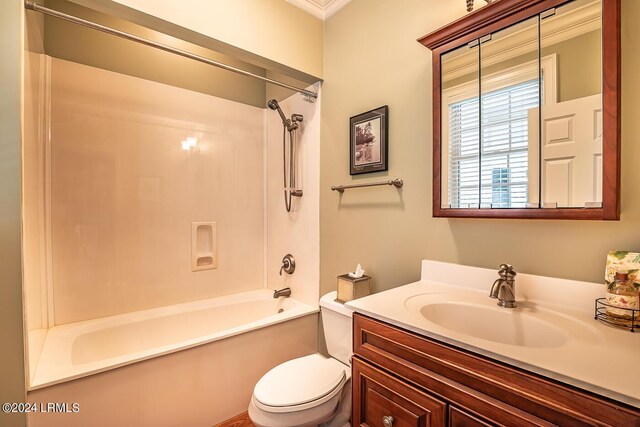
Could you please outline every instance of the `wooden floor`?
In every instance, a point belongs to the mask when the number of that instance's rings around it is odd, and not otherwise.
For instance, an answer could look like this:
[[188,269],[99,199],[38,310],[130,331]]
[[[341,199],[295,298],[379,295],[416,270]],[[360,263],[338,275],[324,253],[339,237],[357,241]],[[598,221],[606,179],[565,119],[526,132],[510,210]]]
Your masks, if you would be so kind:
[[216,427],[254,427],[254,425],[251,421],[246,411],[215,426]]

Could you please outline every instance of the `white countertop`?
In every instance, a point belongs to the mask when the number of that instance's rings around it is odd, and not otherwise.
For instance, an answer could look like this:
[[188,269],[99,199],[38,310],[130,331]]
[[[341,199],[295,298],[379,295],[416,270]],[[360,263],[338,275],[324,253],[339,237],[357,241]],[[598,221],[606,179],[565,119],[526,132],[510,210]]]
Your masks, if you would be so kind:
[[[497,307],[494,300],[489,298],[489,291],[498,271],[423,260],[422,277],[420,281],[348,302],[346,306],[357,312],[433,339],[551,378],[636,407],[640,408],[640,331],[632,332],[611,326],[594,319],[594,299],[604,296],[605,285],[523,274],[516,275],[516,299],[519,307],[511,309]],[[410,308],[416,300],[443,297],[451,298],[457,295],[468,301],[476,301],[499,310],[514,310],[548,321],[553,321],[566,336],[566,342],[559,346],[537,347],[513,345],[477,338],[440,326]],[[461,318],[461,322],[479,320]],[[499,333],[501,324],[494,326]]]

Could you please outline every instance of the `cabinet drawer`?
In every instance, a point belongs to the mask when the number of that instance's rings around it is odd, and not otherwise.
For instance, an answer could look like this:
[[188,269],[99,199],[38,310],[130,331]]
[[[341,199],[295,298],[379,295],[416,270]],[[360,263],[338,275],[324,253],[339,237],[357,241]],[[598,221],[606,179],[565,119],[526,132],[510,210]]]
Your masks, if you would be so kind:
[[452,402],[469,413],[478,414],[495,424],[512,426],[587,425],[609,426],[640,425],[640,411],[545,378],[436,341],[355,313],[354,318],[354,354],[371,363],[385,369],[447,402]]
[[448,409],[448,427],[491,427],[491,425],[466,412],[459,409],[454,406],[450,405]]
[[353,426],[385,427],[413,427],[444,426],[446,413],[446,404],[438,399],[403,382],[354,357],[352,366],[353,372]]

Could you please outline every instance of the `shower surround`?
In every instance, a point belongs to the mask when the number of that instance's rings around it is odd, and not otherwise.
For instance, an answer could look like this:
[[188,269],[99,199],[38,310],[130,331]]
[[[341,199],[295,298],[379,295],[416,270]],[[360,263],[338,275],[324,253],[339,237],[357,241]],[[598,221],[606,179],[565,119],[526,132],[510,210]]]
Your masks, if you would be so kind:
[[[299,94],[281,102],[287,112],[305,115],[299,138],[300,179],[304,187],[304,196],[288,214],[282,206],[281,125],[264,109],[29,52],[25,72],[25,100],[25,293],[30,377],[33,382],[52,361],[39,359],[49,331],[130,315],[147,310],[205,300],[216,301],[229,295],[290,286],[301,308],[291,320],[275,318],[265,322],[265,326],[241,328],[214,341],[204,339],[190,349],[154,358],[152,354],[137,363],[67,382],[61,377],[46,388],[32,382],[28,401],[77,401],[85,415],[64,418],[43,414],[30,416],[32,425],[80,425],[89,422],[91,407],[97,405],[124,405],[129,408],[176,398],[173,384],[190,384],[183,392],[185,411],[202,411],[202,402],[215,402],[203,415],[191,417],[196,425],[203,422],[213,424],[244,410],[255,381],[271,367],[285,360],[316,351],[316,317],[319,288],[319,101],[308,105]],[[192,222],[217,222],[218,268],[192,272]],[[185,418],[164,404],[156,407],[152,425],[171,425]],[[299,268],[291,278],[277,276],[283,254],[293,252]],[[128,340],[135,342],[136,320],[132,320],[132,327],[118,326],[119,345]],[[244,373],[246,360],[238,357],[233,342],[261,360]],[[111,414],[109,424],[125,423],[125,410]],[[166,372],[154,378],[150,375],[156,367]],[[193,339],[193,331],[185,325],[185,335]]]

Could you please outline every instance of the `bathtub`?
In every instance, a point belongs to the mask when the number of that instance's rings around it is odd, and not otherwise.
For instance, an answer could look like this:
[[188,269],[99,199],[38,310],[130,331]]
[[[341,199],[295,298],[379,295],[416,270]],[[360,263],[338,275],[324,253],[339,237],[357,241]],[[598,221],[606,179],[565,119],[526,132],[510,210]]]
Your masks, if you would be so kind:
[[242,293],[112,316],[53,327],[47,331],[37,367],[31,380],[29,391],[117,368],[126,365],[220,340],[318,312],[318,308],[300,302],[292,298],[272,298],[273,290],[261,289]]

